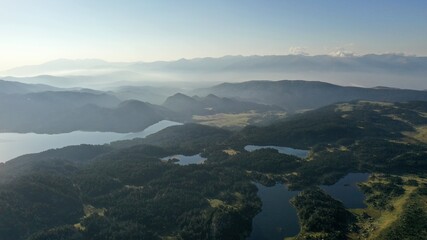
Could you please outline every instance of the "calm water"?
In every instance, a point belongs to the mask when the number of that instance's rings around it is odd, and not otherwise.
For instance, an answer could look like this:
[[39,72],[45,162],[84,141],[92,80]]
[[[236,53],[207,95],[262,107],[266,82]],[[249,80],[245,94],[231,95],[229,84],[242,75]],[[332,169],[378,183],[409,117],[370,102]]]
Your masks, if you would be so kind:
[[198,154],[191,156],[179,155],[175,155],[162,158],[162,160],[166,161],[174,158],[179,160],[177,163],[180,165],[199,164],[201,164],[207,159],[200,156],[202,155],[199,154]]
[[23,134],[17,133],[0,133],[0,162],[4,162],[24,154],[39,152],[54,148],[59,148],[71,145],[86,144],[103,144],[118,140],[131,139],[138,137],[143,137],[161,130],[167,127],[180,124],[180,123],[168,121],[163,120],[153,125],[141,132],[132,134],[126,133],[100,132],[89,132],[77,131],[69,133],[59,134],[43,134],[27,133]]
[[251,152],[260,149],[267,149],[265,148],[275,149],[279,151],[279,153],[291,155],[296,156],[302,158],[306,158],[308,155],[309,151],[307,150],[296,149],[288,147],[272,146],[262,146],[252,145],[248,145],[243,148],[247,151]]
[[[300,230],[299,222],[295,208],[290,204],[289,200],[293,197],[298,194],[298,191],[288,191],[287,187],[282,184],[277,184],[272,187],[267,187],[257,183],[255,183],[258,188],[258,195],[261,199],[263,204],[262,210],[253,220],[253,230],[248,240],[262,240],[267,239],[276,240],[283,240],[284,237],[289,237],[297,235]],[[336,199],[342,201],[346,208],[362,208],[366,207],[364,203],[364,196],[357,186],[357,183],[368,180],[369,174],[365,173],[351,173],[340,179],[336,184],[329,186],[319,186],[323,189],[331,196]]]
[[342,202],[346,208],[365,208],[366,206],[364,202],[365,198],[364,194],[361,191],[357,186],[357,183],[366,181],[369,178],[370,174],[366,173],[350,173],[341,179],[333,185],[329,186],[321,186],[322,189],[326,191],[329,195],[338,200]]
[[124,137],[124,139],[143,138],[147,137],[147,136],[157,132],[171,126],[182,125],[182,123],[175,122],[173,121],[163,120],[159,122],[153,125],[152,125],[145,129],[141,132],[134,133],[128,134]]
[[263,204],[262,206],[262,210],[253,220],[252,228],[253,228],[251,235],[248,239],[251,240],[262,240],[266,239],[277,240],[281,240],[285,237],[295,236],[299,232],[300,228],[296,210],[289,201],[293,197],[297,195],[298,191],[289,191],[285,185],[281,184],[277,184],[271,187],[266,187],[261,184],[255,183],[258,188],[258,195],[261,199]]

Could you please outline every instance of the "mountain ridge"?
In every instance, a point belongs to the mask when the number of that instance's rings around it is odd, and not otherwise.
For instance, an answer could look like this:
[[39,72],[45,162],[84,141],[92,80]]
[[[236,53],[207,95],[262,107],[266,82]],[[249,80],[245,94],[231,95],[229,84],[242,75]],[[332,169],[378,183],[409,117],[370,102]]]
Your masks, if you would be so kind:
[[243,100],[265,104],[276,105],[291,111],[297,111],[316,108],[339,102],[358,100],[387,101],[393,102],[400,101],[427,101],[427,93],[424,91],[394,88],[366,88],[350,86],[342,86],[324,82],[316,81],[294,80],[283,80],[277,81],[257,80],[237,83],[224,83],[208,88],[198,89],[194,91],[201,95],[214,94],[221,97],[232,97]]
[[166,81],[170,80],[177,81],[198,81],[202,79],[206,81],[215,81],[222,79],[234,82],[252,78],[277,79],[298,79],[313,80],[317,79],[343,85],[358,85],[372,87],[381,85],[393,87],[418,89],[422,87],[427,73],[427,56],[412,56],[396,54],[367,54],[337,57],[339,56],[323,55],[308,56],[300,55],[229,56],[215,58],[204,58],[184,59],[169,61],[143,62],[108,62],[100,60],[65,60],[49,62],[44,64],[19,67],[0,72],[0,75],[11,76],[30,76],[48,74],[67,76],[66,74],[86,76],[95,76],[101,74],[112,74],[116,72],[126,72],[135,76],[129,78],[147,81],[155,79]]

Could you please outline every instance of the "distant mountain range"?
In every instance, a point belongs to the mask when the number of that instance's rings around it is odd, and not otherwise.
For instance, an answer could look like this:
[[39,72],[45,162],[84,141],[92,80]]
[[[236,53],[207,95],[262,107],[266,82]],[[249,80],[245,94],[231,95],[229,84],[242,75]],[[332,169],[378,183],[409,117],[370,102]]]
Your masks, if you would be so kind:
[[[171,89],[143,87],[133,89],[129,87],[120,88],[118,92],[105,92],[88,89],[67,89],[57,88],[46,85],[27,84],[1,80],[0,85],[0,112],[5,113],[0,115],[0,132],[11,132],[60,133],[76,131],[133,132],[138,132],[153,124],[162,120],[172,120],[191,123],[193,115],[207,115],[219,113],[240,113],[253,110],[260,112],[272,110],[281,110],[280,108],[261,104],[241,101],[229,98],[221,98],[211,94],[206,97],[190,97],[180,93],[167,98],[165,94],[172,93],[178,89]],[[132,97],[140,99],[152,98],[152,96],[143,96],[152,91],[162,93],[166,100],[162,106],[127,98]],[[134,91],[133,94],[127,95],[127,91]],[[115,97],[120,95],[121,99]]]
[[[28,84],[0,80],[0,131],[7,132],[61,133],[80,130],[89,131],[138,132],[155,123],[162,120],[172,120],[182,122],[189,122],[198,121],[193,116],[212,116],[224,114],[235,115],[252,112],[261,113],[278,112],[282,113],[285,111],[289,114],[316,108],[339,102],[358,100],[394,102],[419,101],[427,101],[427,91],[408,90],[382,87],[374,88],[346,87],[321,82],[307,81],[252,81],[240,83],[224,83],[211,87],[194,90],[191,97],[182,93],[174,93],[180,89],[170,88],[143,88],[135,88],[135,92],[127,95],[126,91],[132,91],[132,87],[123,88],[118,92],[110,91],[106,92],[87,89],[67,89],[57,88],[46,85]],[[139,100],[154,98],[146,93],[159,93],[155,104]],[[162,104],[158,104],[163,98],[167,98]]]
[[18,94],[34,92],[49,91],[55,91],[60,89],[54,87],[42,84],[25,84],[23,83],[15,82],[0,80],[0,93],[7,94]]
[[[93,59],[79,60],[73,60],[61,59],[38,65],[20,67],[0,72],[0,76],[7,76],[24,77],[43,75],[33,79],[26,78],[22,81],[32,80],[36,83],[51,84],[55,86],[62,86],[66,83],[68,87],[77,86],[84,86],[102,84],[107,84],[137,82],[157,82],[161,81],[174,82],[193,82],[197,84],[222,81],[233,82],[244,81],[250,79],[296,79],[319,80],[340,85],[373,87],[378,86],[385,86],[416,89],[424,89],[427,72],[427,57],[408,56],[393,54],[385,54],[379,55],[372,54],[360,56],[348,56],[340,57],[325,55],[314,56],[292,55],[256,56],[228,56],[217,58],[182,59],[175,61],[141,62],[119,63]],[[52,83],[52,76],[45,75],[63,76],[63,80],[59,79],[57,85]]]

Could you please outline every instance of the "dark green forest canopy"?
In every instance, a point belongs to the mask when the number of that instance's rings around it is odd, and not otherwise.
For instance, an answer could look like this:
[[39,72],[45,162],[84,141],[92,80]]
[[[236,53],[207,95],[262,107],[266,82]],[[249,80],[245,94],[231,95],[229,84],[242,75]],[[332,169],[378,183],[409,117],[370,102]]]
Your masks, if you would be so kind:
[[[47,151],[42,153],[23,156],[1,165],[0,208],[5,214],[0,214],[0,239],[159,239],[169,237],[177,239],[244,239],[249,235],[253,217],[262,209],[253,180],[268,184],[279,181],[301,189],[320,184],[331,184],[347,173],[356,171],[394,173],[400,174],[409,173],[421,174],[427,170],[426,157],[427,147],[418,133],[427,122],[425,115],[427,102],[395,103],[350,102],[338,104],[292,116],[285,120],[266,127],[248,127],[237,133],[217,128],[194,124],[170,127],[146,138],[118,142],[103,146],[82,145]],[[246,152],[243,147],[249,144],[285,146],[311,150],[307,160],[282,154],[276,150],[268,149]],[[208,157],[205,164],[183,166],[159,159],[175,154],[198,154]],[[347,216],[346,212],[342,209],[328,196],[316,190],[306,193],[310,196],[330,202],[325,208]],[[341,236],[346,226],[334,226],[335,217],[323,222],[339,229],[327,229]],[[236,154],[229,154],[226,150],[231,150]]]
[[[350,224],[355,221],[355,217],[348,211],[344,207],[342,203],[334,199],[318,188],[310,188],[300,193],[291,200],[291,202],[296,208],[302,227],[302,231],[295,239],[328,239],[333,240],[346,239],[346,235],[349,231]],[[312,233],[320,233],[323,235],[315,237],[311,236]]]
[[422,125],[427,123],[424,109],[426,106],[426,102],[416,102],[395,104],[389,103],[381,103],[361,101],[355,102],[336,104],[300,114],[294,115],[285,120],[266,127],[256,127],[250,126],[240,132],[232,141],[242,141],[249,142],[253,144],[287,146],[299,148],[308,148],[321,143],[334,143],[343,139],[356,140],[370,138],[398,139],[403,137],[402,132],[407,131],[414,131],[415,125]]

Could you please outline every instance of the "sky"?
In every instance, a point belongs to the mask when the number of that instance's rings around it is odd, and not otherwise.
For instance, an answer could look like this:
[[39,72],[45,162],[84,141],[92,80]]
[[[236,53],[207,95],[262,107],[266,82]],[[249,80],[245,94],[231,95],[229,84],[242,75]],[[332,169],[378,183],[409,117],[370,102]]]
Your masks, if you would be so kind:
[[80,59],[95,58],[110,61],[151,61],[203,57],[219,57],[227,55],[270,55],[303,54],[313,55],[326,54],[339,54],[400,53],[411,55],[427,56],[427,1],[423,0],[245,0],[109,0],[0,0],[0,70],[28,64],[36,64],[60,58]]

